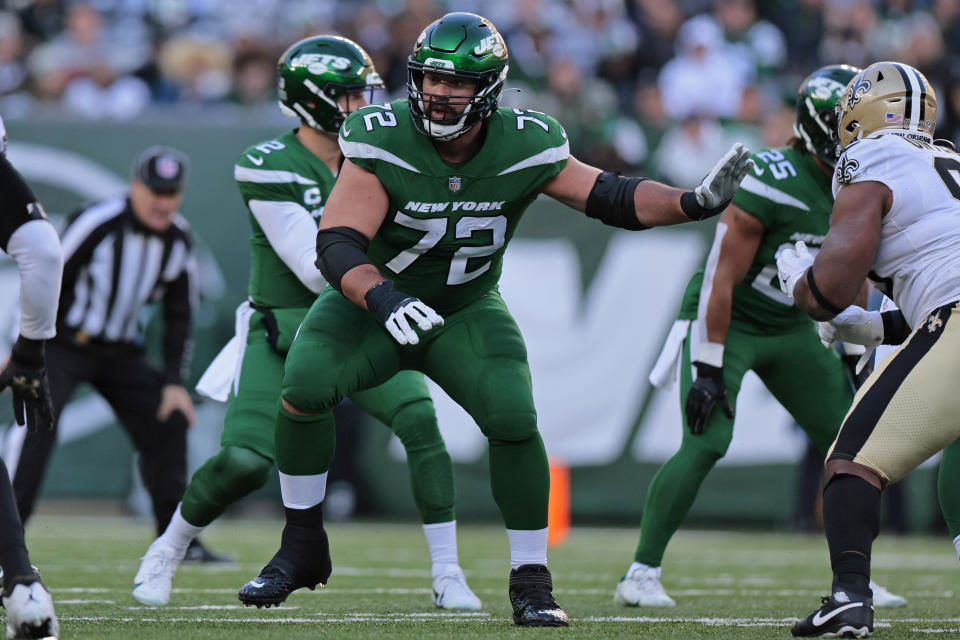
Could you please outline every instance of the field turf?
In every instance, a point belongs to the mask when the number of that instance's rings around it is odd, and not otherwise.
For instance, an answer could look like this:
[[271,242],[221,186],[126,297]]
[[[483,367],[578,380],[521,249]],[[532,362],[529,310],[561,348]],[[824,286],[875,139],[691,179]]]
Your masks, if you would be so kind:
[[[460,527],[461,562],[471,586],[485,603],[482,612],[456,613],[436,609],[431,602],[428,555],[418,524],[334,523],[329,527],[335,571],[327,588],[295,592],[282,607],[259,610],[240,606],[236,589],[255,575],[278,547],[280,524],[276,521],[229,519],[214,524],[202,538],[211,548],[234,555],[238,561],[229,565],[183,565],[178,573],[170,605],[160,608],[141,606],[129,596],[139,557],[152,539],[148,525],[119,517],[38,516],[29,524],[28,539],[31,555],[53,593],[62,627],[61,639],[195,639],[250,640],[330,637],[347,638],[464,638],[543,637],[731,639],[790,638],[789,629],[797,617],[813,611],[827,591],[829,578],[825,541],[821,536],[701,531],[679,533],[668,551],[663,583],[679,605],[672,609],[624,608],[612,604],[612,589],[632,558],[637,536],[633,529],[574,528],[566,543],[549,551],[556,596],[572,618],[570,629],[520,629],[513,625],[506,593],[508,549],[502,527],[472,525]],[[875,547],[874,578],[910,600],[904,609],[878,609],[876,638],[955,638],[960,632],[960,566],[948,538],[881,536]]]

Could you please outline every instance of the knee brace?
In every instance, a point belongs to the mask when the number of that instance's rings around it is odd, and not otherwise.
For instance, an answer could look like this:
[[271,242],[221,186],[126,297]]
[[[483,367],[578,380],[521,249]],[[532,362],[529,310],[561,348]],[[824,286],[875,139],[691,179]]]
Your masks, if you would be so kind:
[[220,485],[232,488],[230,492],[244,496],[262,487],[268,479],[273,466],[270,460],[252,450],[236,446],[226,446],[214,458],[213,470]]
[[444,445],[437,422],[436,413],[432,401],[425,399],[404,405],[394,416],[390,425],[391,429],[399,438],[407,452],[418,451]]

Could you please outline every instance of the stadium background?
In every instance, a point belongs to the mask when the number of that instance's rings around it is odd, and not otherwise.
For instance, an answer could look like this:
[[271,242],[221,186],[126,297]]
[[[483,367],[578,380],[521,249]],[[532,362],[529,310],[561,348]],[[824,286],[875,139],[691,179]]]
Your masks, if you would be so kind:
[[[183,210],[201,244],[202,302],[197,315],[194,380],[233,331],[233,308],[244,298],[249,260],[246,214],[232,181],[232,163],[244,148],[293,125],[276,110],[273,76],[276,58],[286,45],[307,34],[337,32],[356,39],[371,52],[393,98],[403,94],[406,53],[422,27],[447,10],[473,10],[491,18],[507,39],[512,67],[504,104],[539,109],[558,117],[567,128],[575,156],[597,165],[692,187],[734,139],[755,147],[782,144],[790,134],[794,90],[804,75],[823,63],[863,64],[893,58],[921,68],[939,95],[938,137],[957,139],[960,108],[960,4],[955,0],[869,2],[865,0],[758,1],[584,0],[377,1],[289,0],[101,0],[89,2],[7,0],[0,15],[0,109],[11,135],[10,154],[55,219],[86,201],[123,190],[136,152],[156,142],[179,147],[193,159]],[[654,470],[679,444],[677,392],[654,392],[645,380],[672,320],[685,282],[704,257],[713,225],[631,234],[611,231],[551,201],[537,200],[507,254],[503,290],[527,337],[542,431],[550,454],[571,466],[573,520],[638,522],[645,488]],[[754,378],[744,389],[731,453],[709,477],[691,515],[693,523],[790,526],[797,489],[797,463],[805,448],[804,437]],[[142,509],[130,448],[103,402],[85,395],[64,412],[60,445],[44,488],[42,508],[65,509],[92,498],[102,507]],[[414,516],[401,449],[386,430],[347,411],[340,456],[352,486],[356,514],[408,518]],[[482,438],[466,417],[436,392],[442,430],[457,464],[459,519],[494,519]],[[933,481],[929,467],[907,481],[908,525],[917,530],[935,526]],[[222,406],[208,401],[198,406],[198,427],[190,434],[193,467],[216,449]],[[280,511],[274,484],[234,511],[261,505]],[[5,260],[0,278],[5,300],[15,300],[15,268]],[[16,318],[4,308],[3,334],[15,334]],[[349,490],[338,507],[349,512]],[[0,417],[9,417],[8,402],[2,402]]]

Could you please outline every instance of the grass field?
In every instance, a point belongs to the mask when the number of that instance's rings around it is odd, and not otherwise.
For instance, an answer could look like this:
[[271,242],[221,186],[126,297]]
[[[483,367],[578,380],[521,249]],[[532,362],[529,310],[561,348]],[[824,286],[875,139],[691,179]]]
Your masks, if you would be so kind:
[[[557,599],[572,617],[570,629],[520,629],[513,625],[506,595],[508,550],[502,527],[462,526],[460,537],[461,561],[471,585],[484,602],[483,612],[458,614],[439,611],[431,603],[428,554],[417,524],[332,524],[330,534],[335,569],[328,588],[294,593],[283,607],[259,610],[240,606],[235,593],[273,555],[279,540],[279,523],[229,519],[215,524],[203,537],[214,549],[236,555],[238,561],[228,566],[184,565],[178,574],[170,605],[162,608],[141,607],[129,594],[140,556],[152,538],[148,526],[123,518],[39,517],[32,521],[27,535],[32,557],[52,590],[62,626],[61,638],[152,640],[162,638],[244,640],[314,638],[321,636],[352,638],[472,638],[552,636],[604,638],[790,638],[789,627],[798,616],[812,612],[829,585],[826,548],[822,536],[719,532],[681,532],[672,542],[664,568],[664,584],[679,606],[671,609],[620,608],[612,603],[612,589],[631,559],[637,536],[631,529],[574,528],[567,542],[549,552]],[[874,578],[910,599],[907,608],[878,610],[876,636],[883,638],[932,638],[960,634],[960,568],[948,539],[880,537],[875,547]]]

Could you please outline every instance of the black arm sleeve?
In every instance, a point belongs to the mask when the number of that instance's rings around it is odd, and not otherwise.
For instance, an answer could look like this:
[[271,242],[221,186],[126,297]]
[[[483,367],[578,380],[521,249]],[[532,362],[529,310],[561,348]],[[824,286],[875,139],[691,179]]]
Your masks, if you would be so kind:
[[366,254],[369,241],[362,233],[350,227],[340,226],[319,230],[316,239],[317,260],[315,264],[329,284],[342,293],[341,279],[351,269],[362,264],[372,264]]
[[187,375],[193,349],[191,334],[191,319],[192,313],[190,272],[186,266],[179,276],[168,285],[163,301],[164,315],[163,361],[164,365],[164,379],[167,384],[182,384],[182,379]]
[[641,230],[649,228],[641,223],[637,217],[634,201],[634,194],[638,185],[647,178],[636,177],[630,178],[622,176],[614,172],[603,172],[598,176],[588,197],[584,213],[589,217],[597,219],[607,225],[630,230]]
[[9,239],[13,232],[23,224],[31,220],[46,218],[31,189],[5,156],[0,156],[0,248],[6,251]]

